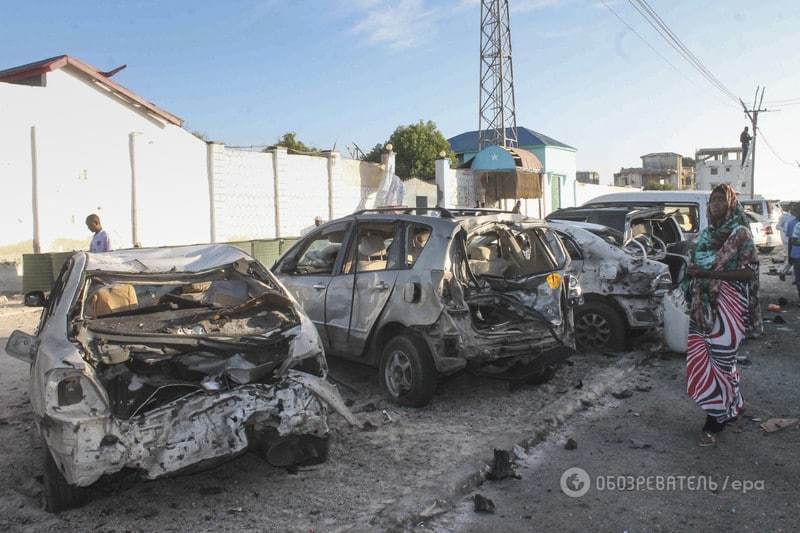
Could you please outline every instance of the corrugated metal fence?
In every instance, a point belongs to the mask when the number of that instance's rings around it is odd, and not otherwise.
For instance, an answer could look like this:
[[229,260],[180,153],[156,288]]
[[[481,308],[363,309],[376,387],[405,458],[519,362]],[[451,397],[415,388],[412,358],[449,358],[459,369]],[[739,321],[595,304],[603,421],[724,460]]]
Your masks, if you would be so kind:
[[[36,290],[49,291],[55,279],[65,262],[74,252],[57,252],[59,253],[23,254],[23,291],[27,292]],[[227,243],[248,253],[266,267],[271,268],[276,260],[299,239],[293,236],[293,238],[263,239],[231,242]]]

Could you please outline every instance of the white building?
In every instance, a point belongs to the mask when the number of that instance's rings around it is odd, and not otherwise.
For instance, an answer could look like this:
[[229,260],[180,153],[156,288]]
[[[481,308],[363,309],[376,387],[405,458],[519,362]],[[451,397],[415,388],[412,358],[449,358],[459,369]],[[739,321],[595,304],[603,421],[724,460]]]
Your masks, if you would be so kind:
[[[375,194],[386,167],[343,157],[335,151],[314,155],[294,155],[282,147],[256,151],[232,149],[221,143],[205,142],[182,128],[181,119],[149,102],[112,80],[113,72],[104,73],[70,56],[61,56],[0,71],[0,178],[5,202],[0,210],[0,246],[34,240],[41,252],[86,249],[91,235],[83,222],[88,214],[97,212],[116,247],[169,245],[297,236],[319,216],[325,220],[349,214]],[[407,188],[412,201],[436,203],[430,184],[412,183]]]
[[696,186],[697,190],[710,190],[722,183],[729,183],[737,192],[749,194],[752,175],[751,170],[751,157],[746,159],[743,166],[741,158],[742,152],[741,147],[729,147],[727,148],[706,148],[697,150],[695,157]]
[[[72,57],[64,55],[6,70],[0,71],[0,170],[5,200],[2,219],[4,244],[31,239],[33,227],[43,252],[59,240],[88,240],[90,236],[84,222],[88,214],[97,213],[118,247],[131,246],[135,240],[152,244],[205,242],[209,239],[209,192],[205,142],[182,128],[182,120],[138,96],[90,66]],[[35,220],[32,189],[38,193],[38,225]]]

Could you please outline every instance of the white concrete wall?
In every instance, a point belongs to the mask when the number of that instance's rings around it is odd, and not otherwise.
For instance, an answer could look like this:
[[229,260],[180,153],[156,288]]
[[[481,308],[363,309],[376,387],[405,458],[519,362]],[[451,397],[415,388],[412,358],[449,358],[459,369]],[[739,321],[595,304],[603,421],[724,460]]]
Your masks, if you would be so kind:
[[[338,157],[335,152],[332,161],[332,189],[333,218],[338,218],[349,214],[358,209],[363,207],[370,196],[374,196],[379,186],[384,170],[383,165]],[[323,218],[328,218],[326,213]]]
[[[324,220],[349,214],[362,206],[377,189],[385,168],[381,165],[346,159],[335,152],[318,156],[294,155],[281,148],[265,152],[236,150],[217,143],[208,144],[183,129],[156,119],[130,106],[104,90],[65,69],[49,73],[46,88],[0,83],[0,176],[6,201],[0,213],[0,246],[33,239],[32,193],[31,126],[36,127],[39,185],[39,205],[42,251],[53,251],[56,240],[70,239],[86,250],[91,236],[83,221],[89,213],[98,213],[116,248],[132,247],[132,160],[136,177],[138,240],[144,246],[296,236],[312,225],[317,215]],[[432,194],[435,205],[435,188],[419,184],[408,192]],[[276,208],[280,224],[276,229]]]
[[213,188],[214,193],[213,202],[216,236],[216,242],[224,242],[260,238],[275,238],[275,193],[273,153],[267,152],[255,152],[228,148],[218,143],[211,143],[208,154],[212,158]]
[[[576,154],[574,151],[548,145],[545,149],[544,171],[546,176],[550,178],[554,175],[562,176],[561,181],[561,197],[560,199],[561,207],[570,207],[576,205],[575,193],[576,173]],[[550,197],[550,182],[545,179],[545,215],[550,212],[552,204]]]
[[[0,212],[0,240],[2,244],[9,244],[32,239],[31,172],[31,153],[30,128],[36,123],[37,115],[31,115],[31,110],[41,108],[45,88],[19,86],[0,82],[0,182],[3,193],[3,203]],[[25,100],[27,105],[20,105]]]
[[[0,84],[0,101],[4,109],[0,126],[0,164],[5,194],[25,208],[0,213],[4,230],[0,238],[4,244],[32,238],[30,147],[30,126],[36,126],[39,185],[39,213],[42,250],[49,251],[57,239],[77,239],[89,241],[90,235],[84,224],[85,216],[92,212],[99,214],[116,248],[132,246],[130,134],[135,133],[135,159],[138,181],[140,240],[144,245],[177,244],[208,241],[209,209],[196,209],[198,205],[207,206],[209,201],[205,158],[206,144],[181,128],[163,122],[120,102],[115,96],[65,69],[47,73],[47,86],[43,88]],[[5,150],[6,146],[14,146],[14,151]]]

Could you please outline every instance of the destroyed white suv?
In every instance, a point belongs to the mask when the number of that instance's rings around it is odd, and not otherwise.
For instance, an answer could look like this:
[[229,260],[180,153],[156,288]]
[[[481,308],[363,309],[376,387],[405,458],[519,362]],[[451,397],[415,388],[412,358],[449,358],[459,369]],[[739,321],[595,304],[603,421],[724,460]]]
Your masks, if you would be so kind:
[[379,382],[390,399],[403,405],[424,406],[432,399],[438,377],[463,370],[521,381],[550,372],[573,351],[572,306],[580,303],[580,288],[574,276],[566,275],[569,259],[559,238],[545,222],[495,210],[384,208],[364,211],[327,223],[300,240],[278,260],[272,270],[296,297],[319,331],[328,353],[379,367]]
[[35,337],[16,330],[8,340],[7,353],[31,364],[30,401],[39,432],[45,443],[45,508],[53,512],[83,504],[87,497],[86,488],[104,475],[133,467],[149,479],[214,464],[251,449],[258,451],[273,465],[286,466],[325,461],[328,435],[327,410],[329,405],[355,423],[337,392],[325,379],[327,368],[318,332],[286,290],[263,266],[236,248],[221,245],[119,251],[101,254],[75,253],[65,264],[46,301],[43,293],[26,294],[26,305],[46,305]]

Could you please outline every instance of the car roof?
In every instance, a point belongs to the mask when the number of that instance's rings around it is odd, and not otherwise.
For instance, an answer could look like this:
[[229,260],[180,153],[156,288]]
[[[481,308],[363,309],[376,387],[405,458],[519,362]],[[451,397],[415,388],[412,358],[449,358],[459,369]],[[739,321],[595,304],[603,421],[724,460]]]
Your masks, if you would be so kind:
[[203,244],[196,245],[150,248],[135,248],[102,253],[94,253],[84,252],[86,256],[85,271],[101,271],[113,273],[165,273],[169,272],[186,273],[198,272],[233,263],[241,258],[252,262],[253,258],[243,251],[233,246],[224,244]]
[[[497,222],[522,223],[546,226],[546,221],[528,217],[519,213],[483,208],[418,208],[400,207],[393,208],[365,209],[323,224],[322,227],[350,220],[369,221],[377,221],[394,220],[418,223],[435,227],[449,232],[458,225],[468,230],[486,223]],[[415,214],[414,211],[427,210],[426,214]]]
[[712,191],[630,191],[632,192],[610,193],[596,197],[583,204],[583,206],[589,206],[595,204],[615,202],[613,203],[624,203],[635,204],[638,202],[673,202],[697,200],[707,200]]

